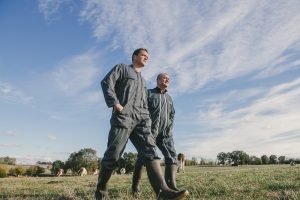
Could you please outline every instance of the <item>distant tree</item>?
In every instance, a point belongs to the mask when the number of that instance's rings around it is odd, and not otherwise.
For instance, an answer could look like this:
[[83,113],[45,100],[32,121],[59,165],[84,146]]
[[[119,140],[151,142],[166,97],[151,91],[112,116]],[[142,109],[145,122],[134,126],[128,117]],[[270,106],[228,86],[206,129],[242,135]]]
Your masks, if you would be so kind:
[[203,158],[201,158],[200,161],[200,165],[206,165],[206,160]]
[[197,165],[197,161],[196,160],[192,158],[193,159],[186,159],[185,162],[185,166],[193,166]]
[[193,165],[197,165],[198,163],[198,161],[196,157],[192,157],[192,163]]
[[250,162],[250,158],[248,154],[243,151],[239,150],[234,150],[236,151],[231,152],[228,157],[229,157],[232,164],[235,165],[242,165],[249,164]]
[[37,161],[36,164],[41,165],[51,165],[52,163],[51,162],[41,161]]
[[275,155],[271,155],[269,158],[269,163],[272,164],[277,164],[278,163],[277,156]]
[[264,155],[261,157],[262,164],[269,164],[269,160],[268,156]]
[[278,159],[279,164],[284,164],[286,159],[285,156],[279,156]]
[[261,158],[259,158],[255,156],[251,156],[250,159],[250,164],[253,165],[258,165],[262,164]]
[[200,158],[199,166],[200,165],[206,165],[211,166],[218,165],[218,160],[204,159],[206,158]]
[[36,175],[40,175],[44,173],[45,173],[45,168],[38,166],[36,166]]
[[216,161],[211,160],[207,160],[206,162],[206,166],[207,165],[211,166],[216,165]]
[[126,173],[130,173],[133,172],[135,163],[137,159],[137,153],[133,153],[129,152],[130,153],[125,152],[118,162],[117,172],[119,173],[121,168],[125,168],[126,172]]
[[98,163],[99,159],[96,154],[96,152],[94,149],[88,148],[84,148],[77,152],[75,152],[71,154],[66,162],[65,168],[67,169],[71,169],[73,172],[77,172],[81,167],[84,167],[88,170],[86,171],[91,171],[96,168],[98,168]]
[[7,164],[10,165],[15,165],[16,163],[16,159],[14,158],[10,158],[10,160],[8,160]]
[[220,152],[220,154],[219,152],[217,156],[218,164],[223,164],[224,165],[228,159],[229,157],[229,155],[228,154],[224,152]]
[[0,166],[0,178],[5,178],[7,175],[7,169],[4,167]]
[[30,176],[34,176],[37,175],[37,167],[35,166],[30,166],[26,171],[26,175]]
[[24,175],[25,171],[25,169],[23,167],[19,166],[15,168],[16,173],[17,177],[19,175]]
[[17,175],[16,172],[15,168],[10,168],[8,173],[9,173],[10,176],[16,176]]
[[5,157],[0,157],[0,164],[16,165],[14,164],[16,164],[16,158],[11,158],[7,156]]
[[45,169],[41,167],[37,166],[30,166],[26,171],[26,175],[31,176],[37,176],[45,172]]
[[52,167],[51,170],[52,174],[56,174],[57,173],[59,169],[65,169],[65,163],[64,162],[60,160],[57,160],[52,163]]

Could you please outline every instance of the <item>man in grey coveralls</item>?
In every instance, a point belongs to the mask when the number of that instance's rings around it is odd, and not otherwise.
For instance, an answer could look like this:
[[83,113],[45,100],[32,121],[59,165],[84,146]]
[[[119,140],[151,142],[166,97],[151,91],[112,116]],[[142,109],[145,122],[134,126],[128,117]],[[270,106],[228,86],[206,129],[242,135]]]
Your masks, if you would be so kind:
[[[148,90],[148,106],[152,122],[152,134],[156,140],[156,144],[161,151],[164,156],[165,160],[165,179],[167,183],[168,187],[176,191],[180,191],[179,190],[176,185],[177,162],[178,164],[176,151],[174,147],[174,143],[172,131],[173,124],[174,120],[175,110],[173,104],[172,98],[167,94],[167,88],[169,85],[169,75],[166,73],[160,73],[157,77],[157,87]],[[132,190],[133,194],[138,196],[140,192],[138,187],[142,172],[143,164],[142,160],[138,159],[135,165],[132,181]],[[140,158],[140,156],[137,157]]]
[[164,179],[155,147],[155,140],[151,132],[151,120],[149,116],[147,101],[147,90],[145,82],[140,72],[148,60],[148,50],[141,48],[134,51],[132,55],[132,65],[120,64],[116,65],[104,78],[101,82],[102,89],[107,106],[113,108],[112,115],[110,120],[111,126],[108,137],[107,148],[101,161],[101,168],[95,193],[95,199],[108,199],[108,182],[124,150],[129,138],[137,150],[143,163],[145,163],[148,176],[151,185],[159,198],[168,199],[183,199],[189,195],[188,190],[177,191],[170,189],[167,185]]

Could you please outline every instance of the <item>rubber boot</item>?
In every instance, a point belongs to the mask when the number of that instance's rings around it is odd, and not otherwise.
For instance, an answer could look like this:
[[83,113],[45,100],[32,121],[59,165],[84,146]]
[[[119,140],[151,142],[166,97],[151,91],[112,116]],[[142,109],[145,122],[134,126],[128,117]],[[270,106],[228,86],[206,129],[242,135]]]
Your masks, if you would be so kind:
[[165,200],[163,199],[172,200],[179,200],[184,199],[189,196],[189,192],[187,190],[175,191],[169,188],[166,183],[163,175],[159,160],[154,160],[152,161],[148,161],[146,164],[146,168],[148,176],[150,183],[154,190],[159,200]]
[[139,185],[141,178],[143,165],[137,162],[135,164],[132,180],[132,191],[133,197],[134,195],[137,199],[140,195],[140,192]]
[[177,188],[176,183],[176,178],[177,170],[178,166],[175,164],[173,164],[169,165],[169,164],[165,166],[165,179],[167,184],[169,188],[176,191],[181,191]]
[[108,192],[108,182],[112,174],[113,170],[102,168],[100,173],[98,177],[98,181],[95,193],[95,196],[96,200],[107,200],[109,199]]

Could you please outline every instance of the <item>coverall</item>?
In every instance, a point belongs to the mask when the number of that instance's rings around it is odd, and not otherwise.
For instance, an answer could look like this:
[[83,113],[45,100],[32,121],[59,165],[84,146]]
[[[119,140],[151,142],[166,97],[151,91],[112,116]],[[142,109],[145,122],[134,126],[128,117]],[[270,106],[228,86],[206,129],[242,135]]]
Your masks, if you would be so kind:
[[160,88],[156,87],[148,90],[148,104],[150,115],[152,122],[152,126],[151,128],[153,136],[156,138],[156,145],[161,151],[164,156],[165,160],[165,164],[177,164],[177,155],[174,146],[174,142],[172,132],[173,125],[175,112],[172,99],[166,92],[162,93],[161,92]]
[[151,120],[149,114],[147,102],[147,90],[145,81],[139,72],[135,71],[132,65],[118,64],[109,72],[101,82],[101,84],[105,100],[108,107],[114,107],[115,104],[120,103],[124,108],[120,113],[113,108],[111,119],[110,118],[111,127],[109,134],[107,146],[104,156],[101,162],[101,167],[108,169],[114,169],[126,146],[129,138],[137,150],[139,155],[139,159],[144,163],[149,160],[159,159],[155,147],[155,140],[151,132]]
[[[175,112],[172,99],[166,92],[168,91],[161,92],[160,88],[156,87],[156,88],[148,90],[148,105],[152,122],[152,126],[151,128],[152,134],[156,140],[156,144],[161,151],[164,156],[165,160],[165,180],[169,188],[176,191],[180,191],[176,185],[176,179],[177,167],[178,163],[172,134],[172,130]],[[142,168],[145,163],[139,153],[138,158],[135,164],[135,168],[133,173],[132,182],[132,191],[134,195],[139,196],[140,192],[139,185],[142,173]]]

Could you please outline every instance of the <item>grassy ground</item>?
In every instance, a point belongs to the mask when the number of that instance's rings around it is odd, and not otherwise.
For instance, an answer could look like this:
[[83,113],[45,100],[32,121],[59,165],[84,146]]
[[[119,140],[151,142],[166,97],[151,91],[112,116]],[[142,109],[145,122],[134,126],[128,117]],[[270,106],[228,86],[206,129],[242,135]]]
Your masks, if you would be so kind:
[[[186,172],[178,174],[177,184],[179,188],[184,188],[189,190],[191,194],[190,199],[234,199],[238,200],[245,199],[253,199],[257,200],[264,199],[294,199],[300,200],[300,166],[278,165],[271,165],[269,166],[249,166],[227,167],[201,167],[197,166],[191,167],[186,167]],[[93,198],[97,177],[92,175],[84,177],[43,177],[4,178],[0,179],[0,199],[18,200],[29,199],[44,200],[48,199],[59,200],[88,200]],[[122,199],[127,200],[134,199],[130,192],[131,180],[131,175],[113,175],[109,183],[109,194],[111,199]],[[145,172],[144,171],[141,184],[142,194],[141,199],[145,199],[149,200],[156,198],[150,186]]]

